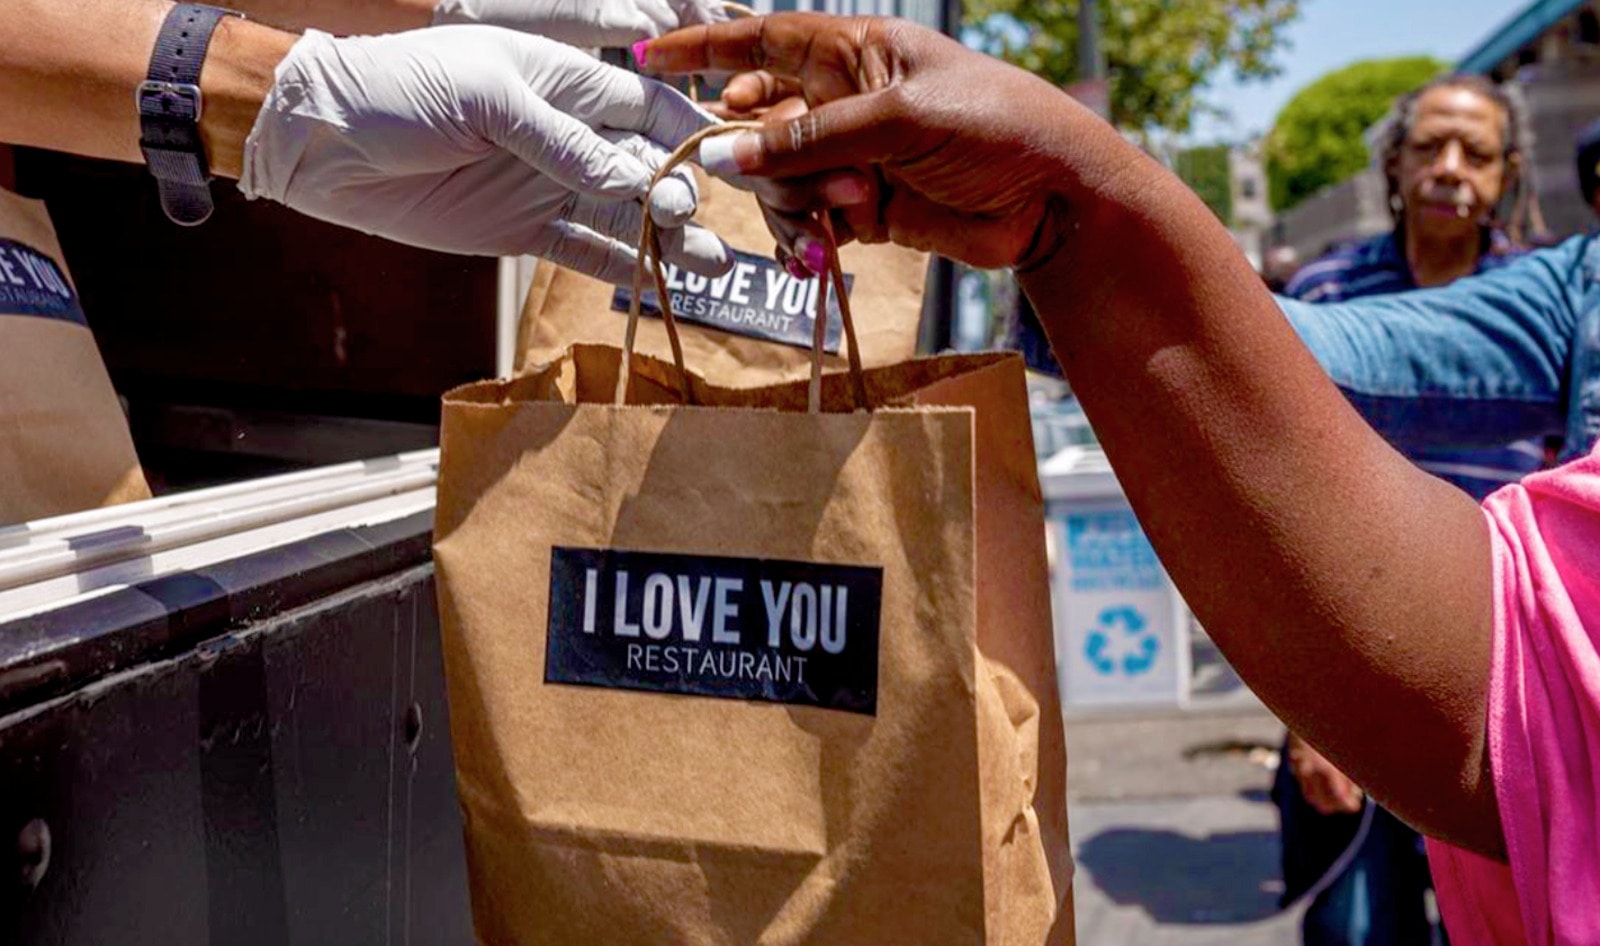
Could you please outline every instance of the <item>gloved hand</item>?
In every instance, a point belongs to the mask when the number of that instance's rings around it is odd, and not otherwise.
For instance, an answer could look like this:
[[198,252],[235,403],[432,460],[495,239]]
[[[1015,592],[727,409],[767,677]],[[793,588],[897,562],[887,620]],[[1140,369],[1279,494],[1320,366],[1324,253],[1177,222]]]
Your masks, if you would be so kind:
[[664,84],[608,66],[573,48],[542,38],[490,27],[455,26],[376,37],[337,38],[311,30],[284,58],[245,145],[240,189],[247,197],[272,199],[314,217],[416,246],[472,255],[537,255],[616,284],[631,280],[645,199],[661,232],[665,259],[698,274],[720,275],[732,264],[731,252],[714,234],[687,223],[698,199],[690,174],[673,175],[651,191],[650,180],[669,148],[714,119]]
[[685,26],[722,22],[728,18],[722,4],[716,0],[440,0],[433,13],[434,25],[473,23],[506,27],[583,47],[622,47]]

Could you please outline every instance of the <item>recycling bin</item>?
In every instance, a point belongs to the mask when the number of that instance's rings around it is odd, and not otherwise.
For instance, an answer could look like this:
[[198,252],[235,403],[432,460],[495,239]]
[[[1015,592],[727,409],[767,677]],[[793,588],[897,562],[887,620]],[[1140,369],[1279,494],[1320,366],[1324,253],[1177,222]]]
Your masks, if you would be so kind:
[[1075,712],[1184,706],[1189,698],[1191,671],[1189,612],[1143,532],[1099,446],[1090,444],[1065,447],[1040,465],[1040,478],[1046,505],[1047,539],[1050,555],[1055,644],[1063,710],[1069,715]]

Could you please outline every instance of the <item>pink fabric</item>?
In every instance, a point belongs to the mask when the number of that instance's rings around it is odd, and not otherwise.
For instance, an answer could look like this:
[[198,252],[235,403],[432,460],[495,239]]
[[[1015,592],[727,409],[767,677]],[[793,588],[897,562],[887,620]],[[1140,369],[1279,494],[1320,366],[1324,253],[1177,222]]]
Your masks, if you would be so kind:
[[1508,867],[1441,843],[1428,841],[1438,895],[1453,945],[1512,944],[1600,944],[1600,450],[1586,458],[1500,490],[1485,501],[1494,558],[1495,618],[1488,719],[1491,764],[1509,855]]

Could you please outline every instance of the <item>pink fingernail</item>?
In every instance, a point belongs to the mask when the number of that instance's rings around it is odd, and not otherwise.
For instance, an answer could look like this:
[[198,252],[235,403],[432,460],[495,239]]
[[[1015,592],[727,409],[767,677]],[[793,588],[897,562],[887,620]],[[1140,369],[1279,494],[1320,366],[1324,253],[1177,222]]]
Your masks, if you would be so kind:
[[852,206],[866,202],[870,196],[867,184],[858,178],[852,177],[844,177],[827,181],[821,188],[822,195],[831,206]]
[[639,66],[643,67],[647,66],[647,61],[649,44],[649,40],[640,40],[632,45],[631,50],[634,58]]
[[754,169],[760,160],[761,144],[760,135],[750,131],[742,131],[735,134],[715,136],[706,139],[700,144],[698,160],[702,167],[710,173],[723,177],[736,176]]
[[800,280],[807,280],[815,277],[815,273],[807,269],[804,264],[797,259],[791,256],[784,259],[784,266],[787,272],[794,278]]
[[828,266],[828,254],[826,248],[818,241],[808,236],[803,235],[796,241],[796,248],[801,259],[810,270],[816,273],[824,272]]

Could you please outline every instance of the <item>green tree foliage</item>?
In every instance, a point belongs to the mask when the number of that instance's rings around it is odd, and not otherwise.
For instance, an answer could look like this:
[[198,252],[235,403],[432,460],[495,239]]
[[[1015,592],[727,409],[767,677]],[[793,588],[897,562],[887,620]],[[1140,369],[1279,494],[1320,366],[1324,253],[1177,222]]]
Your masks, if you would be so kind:
[[1232,225],[1232,194],[1228,146],[1222,145],[1187,149],[1179,153],[1174,162],[1174,171],[1212,210],[1225,225]]
[[1397,97],[1420,86],[1446,69],[1448,64],[1430,57],[1419,56],[1362,61],[1327,74],[1297,92],[1278,114],[1265,146],[1271,205],[1277,211],[1286,210],[1326,187],[1346,179],[1366,167],[1370,160],[1363,132],[1387,113]]
[[[1281,71],[1275,56],[1283,46],[1283,29],[1299,15],[1300,0],[1100,0],[1101,46],[1107,61],[1112,122],[1140,134],[1158,129],[1180,134],[1189,130],[1194,116],[1200,112],[1221,113],[1201,97],[1208,84],[1225,68],[1243,80],[1269,78]],[[968,42],[1063,86],[1078,80],[1078,3],[1074,0],[967,0]]]

